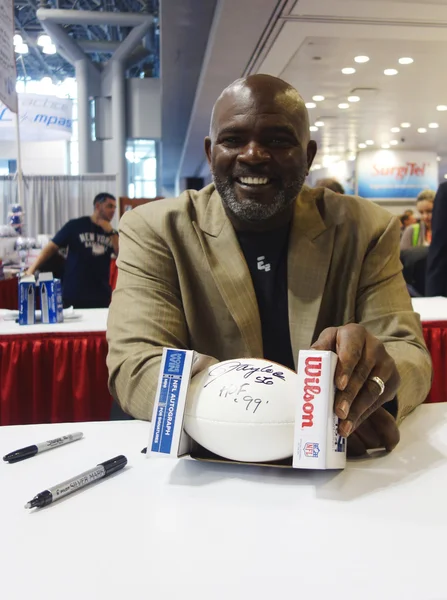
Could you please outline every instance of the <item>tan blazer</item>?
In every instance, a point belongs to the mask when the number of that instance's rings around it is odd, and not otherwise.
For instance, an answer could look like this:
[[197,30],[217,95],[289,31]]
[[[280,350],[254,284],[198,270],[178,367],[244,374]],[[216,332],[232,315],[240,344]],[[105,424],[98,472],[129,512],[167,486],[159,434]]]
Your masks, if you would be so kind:
[[[179,198],[162,200],[139,207],[125,214],[120,224],[119,274],[110,309],[108,325],[110,390],[125,411],[140,419],[151,419],[162,347],[189,348],[221,360],[245,357],[262,357],[263,350],[260,319],[254,290],[248,268],[233,229],[215,187],[211,185],[200,191],[186,191]],[[305,188],[298,197],[289,241],[288,266],[288,306],[292,350],[296,358],[300,349],[308,348],[325,328],[353,322],[360,323],[381,340],[397,363],[402,379],[398,395],[398,422],[426,398],[430,387],[431,362],[423,340],[419,316],[413,312],[401,271],[399,256],[400,222],[387,211],[363,199],[335,194],[329,190]]]

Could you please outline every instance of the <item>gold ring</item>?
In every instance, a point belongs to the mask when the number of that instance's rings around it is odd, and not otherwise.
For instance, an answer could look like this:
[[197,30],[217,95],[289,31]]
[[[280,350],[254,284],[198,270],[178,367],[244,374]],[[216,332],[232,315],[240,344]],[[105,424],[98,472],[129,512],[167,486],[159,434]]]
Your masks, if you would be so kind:
[[379,377],[378,376],[374,376],[370,378],[369,379],[374,382],[378,385],[380,389],[379,396],[380,396],[384,393],[385,389],[385,384],[383,380]]

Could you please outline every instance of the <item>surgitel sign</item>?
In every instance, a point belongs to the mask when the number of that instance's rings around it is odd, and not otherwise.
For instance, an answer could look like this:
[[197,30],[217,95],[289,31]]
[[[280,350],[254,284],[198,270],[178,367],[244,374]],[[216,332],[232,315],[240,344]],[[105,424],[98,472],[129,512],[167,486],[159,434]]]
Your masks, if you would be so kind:
[[425,176],[426,172],[426,167],[429,166],[425,162],[419,165],[415,162],[408,162],[402,166],[377,166],[375,163],[373,166],[373,174],[376,176],[387,176],[385,177],[393,176],[398,180],[402,180],[408,176],[413,176],[420,177]]
[[390,149],[386,150],[370,151],[366,150],[359,153],[356,165],[356,172],[357,194],[362,197],[370,199],[415,199],[420,192],[425,189],[438,189],[438,165],[435,152]]

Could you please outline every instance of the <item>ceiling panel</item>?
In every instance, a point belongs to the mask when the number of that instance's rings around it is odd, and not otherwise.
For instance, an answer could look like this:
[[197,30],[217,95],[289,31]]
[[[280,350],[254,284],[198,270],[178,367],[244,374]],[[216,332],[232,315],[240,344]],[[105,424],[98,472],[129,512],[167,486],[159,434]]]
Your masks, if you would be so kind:
[[[312,134],[319,144],[319,160],[325,155],[347,155],[358,150],[358,144],[372,139],[378,148],[392,140],[398,142],[397,147],[408,149],[435,150],[441,158],[441,175],[447,172],[447,112],[436,111],[437,105],[447,105],[447,1],[369,0],[299,0],[288,14],[283,15],[281,30],[277,32],[258,71],[282,77],[296,87],[308,102],[316,94],[325,96],[325,100],[309,111],[312,124],[321,119],[325,124]],[[339,109],[338,104],[347,103],[349,95],[358,95],[361,101],[349,104],[349,109]],[[411,127],[394,134],[390,130],[404,122],[411,122]],[[398,60],[404,56],[415,59],[412,65],[400,65]],[[357,64],[353,58],[360,55],[371,57],[367,63]],[[383,70],[393,68],[399,70],[396,76],[386,76]],[[340,71],[346,67],[356,68],[355,74],[345,75]],[[429,123],[439,123],[439,129],[429,128]],[[419,128],[427,128],[427,133],[418,133]]]

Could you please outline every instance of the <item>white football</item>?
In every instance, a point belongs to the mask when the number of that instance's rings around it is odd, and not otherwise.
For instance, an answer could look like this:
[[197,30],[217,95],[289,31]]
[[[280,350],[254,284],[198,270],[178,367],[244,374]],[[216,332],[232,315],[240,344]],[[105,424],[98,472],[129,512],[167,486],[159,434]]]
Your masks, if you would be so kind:
[[246,462],[267,462],[283,459],[293,455],[294,426],[297,388],[297,376],[295,372],[283,366],[264,359],[238,359],[225,361],[212,366],[194,378],[194,383],[188,394],[184,419],[184,429],[192,439],[211,452],[230,460]]

